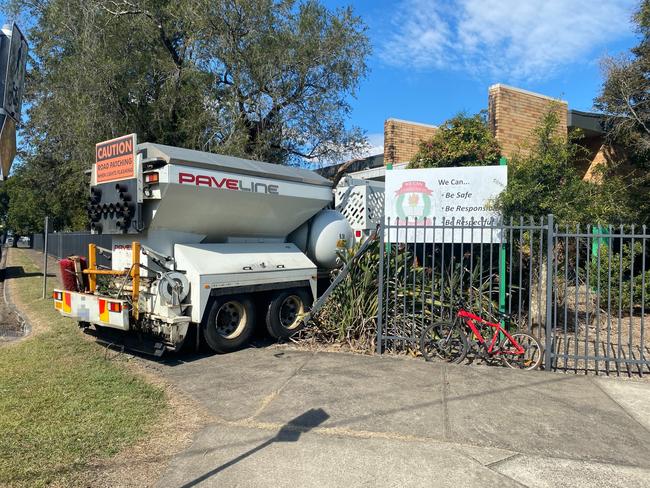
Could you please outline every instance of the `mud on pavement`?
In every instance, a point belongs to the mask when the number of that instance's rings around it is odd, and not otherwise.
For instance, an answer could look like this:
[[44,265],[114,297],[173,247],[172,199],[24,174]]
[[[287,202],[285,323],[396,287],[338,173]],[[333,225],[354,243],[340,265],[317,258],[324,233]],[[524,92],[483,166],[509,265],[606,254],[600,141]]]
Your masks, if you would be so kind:
[[1,255],[0,260],[0,344],[7,342],[16,340],[28,334],[29,328],[25,321],[16,309],[11,302],[6,289],[5,279],[11,276],[13,269],[6,270],[6,264],[8,249],[6,246],[1,246],[0,251]]

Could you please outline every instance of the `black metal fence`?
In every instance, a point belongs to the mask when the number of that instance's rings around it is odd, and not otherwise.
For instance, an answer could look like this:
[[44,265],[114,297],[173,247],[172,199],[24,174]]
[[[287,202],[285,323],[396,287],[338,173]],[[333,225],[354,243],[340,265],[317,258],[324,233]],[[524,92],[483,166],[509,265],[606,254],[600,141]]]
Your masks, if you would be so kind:
[[422,330],[432,322],[450,319],[460,305],[496,323],[500,311],[512,315],[511,327],[535,336],[545,348],[545,369],[574,371],[637,374],[650,373],[650,352],[645,334],[646,310],[650,304],[650,238],[645,227],[557,227],[550,216],[544,219],[520,219],[506,223],[498,221],[405,221],[383,224],[381,235],[377,351],[416,349]]
[[[48,254],[56,257],[60,259],[69,256],[74,255],[87,256],[88,252],[88,244],[93,243],[99,246],[110,250],[112,246],[112,239],[111,235],[91,234],[88,232],[57,232],[48,234]],[[44,245],[44,234],[35,234],[33,240],[33,248],[37,250],[43,251]],[[97,265],[110,266],[110,261],[99,253],[97,255]]]

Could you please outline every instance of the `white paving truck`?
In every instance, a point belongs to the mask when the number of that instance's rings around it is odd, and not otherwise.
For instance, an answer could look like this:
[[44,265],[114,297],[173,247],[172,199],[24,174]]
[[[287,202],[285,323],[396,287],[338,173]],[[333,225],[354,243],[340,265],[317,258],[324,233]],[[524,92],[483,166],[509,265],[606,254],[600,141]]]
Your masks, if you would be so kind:
[[[97,144],[92,172],[88,215],[94,232],[112,235],[112,249],[99,249],[91,243],[86,260],[77,260],[75,266],[61,271],[75,276],[70,284],[54,291],[54,306],[62,315],[76,319],[83,328],[121,330],[152,338],[153,354],[178,350],[185,340],[191,327],[195,327],[211,349],[222,354],[247,345],[256,324],[263,321],[272,337],[287,338],[302,327],[304,315],[317,297],[317,281],[337,266],[337,253],[367,232],[353,229],[342,213],[334,209],[333,183],[312,171],[150,143],[138,144],[135,134]],[[97,251],[111,254],[111,267],[97,266]]]

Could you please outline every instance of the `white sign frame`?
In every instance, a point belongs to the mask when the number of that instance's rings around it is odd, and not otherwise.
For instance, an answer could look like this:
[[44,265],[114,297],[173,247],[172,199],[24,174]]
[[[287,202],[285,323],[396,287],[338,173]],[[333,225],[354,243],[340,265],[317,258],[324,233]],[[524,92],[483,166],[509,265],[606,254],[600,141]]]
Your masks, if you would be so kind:
[[481,166],[414,169],[395,169],[386,171],[384,222],[388,228],[384,238],[389,242],[410,243],[502,243],[501,214],[492,207],[494,201],[507,185],[507,165],[499,166]]

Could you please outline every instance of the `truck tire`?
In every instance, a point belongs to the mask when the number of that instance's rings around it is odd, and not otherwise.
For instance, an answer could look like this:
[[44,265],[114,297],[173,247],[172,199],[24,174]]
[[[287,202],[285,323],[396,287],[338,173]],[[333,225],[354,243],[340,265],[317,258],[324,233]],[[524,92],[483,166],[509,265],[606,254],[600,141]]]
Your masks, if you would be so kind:
[[211,349],[218,353],[228,353],[242,348],[247,345],[254,329],[254,304],[250,299],[240,296],[230,296],[216,298],[212,303],[206,319],[203,325],[203,331],[206,342]]
[[271,336],[277,339],[287,338],[301,330],[304,326],[302,317],[309,309],[312,299],[311,294],[305,289],[282,290],[273,295],[267,308],[266,319],[267,330]]

